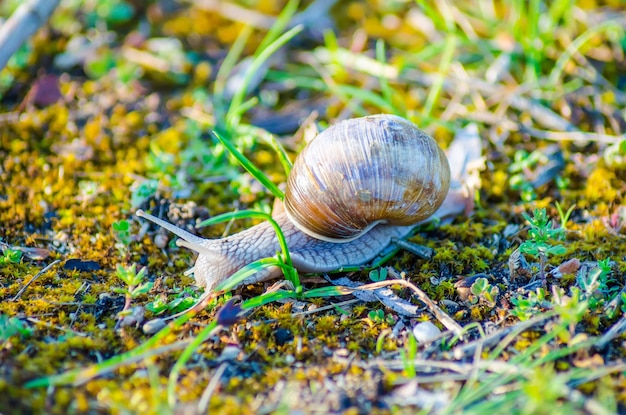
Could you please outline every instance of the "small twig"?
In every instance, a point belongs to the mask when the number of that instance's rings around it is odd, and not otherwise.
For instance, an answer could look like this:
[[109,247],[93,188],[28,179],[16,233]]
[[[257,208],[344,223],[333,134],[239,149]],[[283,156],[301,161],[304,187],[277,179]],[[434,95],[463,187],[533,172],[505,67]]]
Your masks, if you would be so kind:
[[398,278],[400,277],[394,269],[390,267],[387,267],[390,277],[397,278],[396,281],[402,281],[401,285],[404,285],[412,290],[418,297],[430,310],[434,315],[445,327],[456,335],[462,338],[463,328],[453,319],[432,301],[423,291],[413,284],[405,280]]
[[545,131],[526,126],[520,126],[519,131],[531,135],[536,138],[553,141],[571,141],[583,144],[591,142],[596,142],[610,144],[614,144],[626,138],[626,135],[616,136],[605,134],[591,133],[579,131],[564,132],[554,131]]
[[569,386],[575,388],[583,384],[587,384],[599,379],[603,378],[613,373],[622,372],[626,371],[626,364],[623,360],[619,360],[613,363],[606,362],[608,363],[605,366],[595,367],[588,375],[583,377],[579,377],[576,379],[572,379],[568,382]]
[[399,297],[390,288],[380,288],[373,290],[359,290],[363,286],[363,282],[352,281],[347,276],[332,280],[328,279],[332,284],[343,289],[353,289],[357,291],[346,292],[346,294],[353,294],[358,300],[366,302],[379,302],[388,307],[398,314],[408,317],[416,317],[419,311],[419,307]]
[[520,322],[515,325],[503,328],[494,333],[466,344],[458,346],[453,349],[453,356],[457,359],[461,359],[471,354],[474,354],[478,348],[488,348],[499,343],[501,339],[508,336],[513,337],[524,331],[553,317],[553,313],[546,313],[533,318],[529,320]]
[[[507,374],[522,374],[530,372],[525,368],[520,366],[497,360],[481,360],[477,362],[469,363],[465,363],[424,359],[414,359],[410,362],[417,367],[421,367],[423,372],[433,372],[436,370],[444,370],[458,373],[463,376],[465,380],[470,378],[476,368],[494,373]],[[375,359],[368,363],[369,367],[384,367],[390,369],[403,369],[405,363],[397,359],[392,361],[379,359]]]
[[420,258],[429,260],[433,257],[434,251],[432,248],[425,246],[413,243],[412,242],[397,238],[392,238],[392,243],[396,245],[405,250],[414,254]]
[[56,325],[40,320],[31,317],[27,317],[26,320],[32,323],[41,325],[58,330],[64,332],[69,333],[67,332],[83,337],[88,337],[88,334],[80,332],[70,329]]
[[541,251],[539,255],[540,263],[540,268],[539,273],[543,287],[547,287],[547,279],[545,271],[546,263],[546,254],[542,252]]
[[[357,288],[348,289],[352,291],[357,290],[371,290],[392,285],[401,285],[412,290],[417,296],[429,309],[433,314],[445,327],[456,335],[460,337],[464,329],[435,304],[423,291],[410,282],[399,278],[397,279],[389,280],[363,285]],[[399,277],[397,273],[392,268],[388,268],[389,274],[395,278]]]
[[0,71],[4,68],[11,57],[29,37],[33,35],[48,19],[59,3],[59,0],[30,0],[19,6],[11,16],[0,28]]
[[49,270],[55,265],[61,261],[59,260],[55,260],[50,264],[37,273],[34,277],[25,284],[10,301],[17,301],[31,284],[36,280],[43,274]]
[[0,114],[0,124],[2,124],[10,122],[16,122],[19,118],[19,113],[17,112],[10,112],[6,113]]
[[482,360],[481,357],[483,350],[483,344],[479,343],[476,348],[474,352],[472,363],[472,370],[468,379],[468,382],[478,381],[480,375],[481,365]]
[[[528,112],[537,123],[549,129],[563,131],[578,131],[573,125],[550,109],[533,100],[520,95],[514,95],[509,97],[509,105],[516,110],[523,112]],[[443,82],[443,87],[448,93],[452,93],[462,87],[467,87],[470,91],[474,91],[486,95],[492,95],[505,92],[501,86],[492,84],[478,78],[459,79],[458,77],[450,76]],[[432,86],[435,80],[435,76],[431,74],[426,74],[416,70],[404,71],[400,77],[405,81],[411,81],[416,82],[425,86]]]
[[611,341],[615,338],[623,333],[626,329],[626,316],[622,316],[606,333],[602,335],[594,347],[599,348],[603,348]]
[[198,403],[196,411],[197,414],[204,414],[208,413],[208,406],[210,399],[217,388],[219,384],[221,378],[227,366],[227,363],[222,363],[218,368],[207,385]]
[[336,309],[334,308],[356,303],[362,300],[359,299],[352,299],[341,302],[335,303],[325,306],[306,311],[292,313],[291,318],[300,316],[304,316],[321,312],[331,309]]

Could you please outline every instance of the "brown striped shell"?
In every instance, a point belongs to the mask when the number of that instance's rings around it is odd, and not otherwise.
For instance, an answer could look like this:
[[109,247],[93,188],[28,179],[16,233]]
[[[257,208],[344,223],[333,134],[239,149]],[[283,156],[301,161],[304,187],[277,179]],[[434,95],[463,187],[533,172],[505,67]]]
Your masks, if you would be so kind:
[[346,120],[330,127],[313,139],[297,157],[288,180],[285,198],[285,209],[289,218],[300,230],[313,237],[334,242],[346,242],[357,238],[377,224],[382,223],[401,226],[414,224],[431,216],[441,205],[449,190],[450,172],[447,158],[434,139],[403,118],[391,115],[376,115]]

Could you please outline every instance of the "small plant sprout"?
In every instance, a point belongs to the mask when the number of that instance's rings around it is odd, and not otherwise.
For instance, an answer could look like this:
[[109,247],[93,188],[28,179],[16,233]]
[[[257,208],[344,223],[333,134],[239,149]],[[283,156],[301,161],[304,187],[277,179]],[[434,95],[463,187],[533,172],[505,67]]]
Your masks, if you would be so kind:
[[112,228],[113,234],[117,242],[115,246],[120,252],[123,256],[127,249],[130,244],[131,240],[130,223],[126,220],[120,220],[112,223]]
[[383,267],[383,268],[374,269],[369,272],[369,276],[370,280],[374,282],[378,282],[386,280],[388,274],[388,270],[387,269]]
[[390,325],[395,323],[395,319],[393,315],[389,313],[389,314],[385,315],[385,312],[381,309],[377,309],[369,312],[368,315],[369,320],[370,320],[375,324],[381,324],[384,322]]
[[417,339],[412,335],[408,335],[407,340],[405,344],[405,348],[400,350],[401,358],[403,365],[405,376],[408,378],[414,378],[417,374],[415,362],[415,358],[417,357],[418,343]]
[[499,293],[498,287],[491,285],[486,278],[481,277],[476,280],[471,286],[470,291],[471,291],[470,300],[474,304],[479,302],[487,304],[490,307],[494,307],[496,303],[496,299]]
[[562,206],[561,205],[558,201],[555,201],[555,206],[559,214],[560,222],[560,227],[565,230],[567,227],[567,222],[568,222],[571,215],[576,206],[577,205],[573,205],[566,211],[564,211]]
[[78,199],[83,203],[89,202],[95,199],[99,192],[99,183],[92,181],[82,181],[78,183],[79,191]]
[[27,325],[23,321],[16,317],[9,317],[4,314],[0,314],[0,343],[4,343],[8,341],[12,336],[18,336],[21,338],[28,337],[32,333],[32,329]]
[[546,162],[546,158],[541,151],[535,151],[531,153],[524,150],[517,150],[514,155],[514,160],[509,167],[509,171],[511,174],[509,182],[511,189],[520,191],[520,193],[522,200],[527,202],[535,200],[537,197],[535,190],[532,184],[526,176],[525,172],[533,170],[538,164]]
[[543,309],[550,306],[546,299],[546,294],[545,289],[539,288],[534,292],[529,292],[527,296],[520,296],[511,298],[511,302],[514,307],[511,311],[511,314],[516,317],[521,321],[525,321],[542,312]]
[[562,245],[552,245],[553,241],[561,239],[565,230],[561,228],[552,229],[552,223],[548,217],[545,209],[535,209],[531,218],[527,213],[523,213],[524,218],[529,222],[530,228],[528,231],[528,240],[524,241],[520,246],[520,251],[534,256],[539,258],[540,264],[539,274],[545,287],[546,281],[545,267],[549,256],[564,254],[567,249]]
[[598,261],[597,266],[590,268],[585,267],[578,272],[576,276],[576,284],[581,292],[581,296],[589,302],[589,306],[593,311],[603,304],[606,297],[610,294],[608,284],[608,278],[612,271],[610,264],[610,259]]
[[3,265],[13,263],[18,263],[21,261],[22,257],[22,251],[15,249],[11,249],[10,247],[6,246],[4,248],[2,256],[0,256],[0,265]]
[[613,167],[622,167],[626,165],[626,139],[623,139],[607,147],[604,152],[603,157],[607,165]]
[[158,187],[159,182],[156,180],[144,180],[140,182],[135,182],[131,187],[131,206],[134,208],[139,207],[143,203],[149,198],[156,194]]
[[146,309],[152,312],[156,315],[161,314],[166,311],[176,313],[188,309],[197,302],[199,296],[191,287],[186,287],[176,295],[173,300],[167,301],[167,299],[162,297],[158,297],[153,301],[146,305]]
[[153,282],[149,281],[143,282],[147,270],[145,266],[138,272],[136,272],[136,264],[126,267],[125,267],[118,263],[116,270],[116,276],[126,283],[127,287],[123,288],[117,287],[111,288],[114,292],[125,295],[125,304],[123,310],[119,313],[123,315],[125,311],[129,309],[132,300],[140,296],[149,292],[153,286]]
[[570,342],[575,335],[575,330],[576,326],[582,319],[585,314],[591,306],[590,301],[592,297],[586,297],[585,293],[577,287],[571,287],[569,295],[565,295],[565,290],[560,287],[553,286],[553,307],[560,317],[563,324],[569,326],[569,335],[566,339],[567,334],[563,333],[559,336],[564,340]]
[[511,189],[519,191],[521,199],[526,202],[536,201],[538,197],[536,189],[548,182],[553,180],[559,189],[567,188],[569,184],[567,178],[560,177],[559,172],[564,167],[564,161],[562,155],[553,147],[534,150],[530,153],[525,150],[519,150],[515,152],[513,161],[509,167],[510,178],[509,185]]

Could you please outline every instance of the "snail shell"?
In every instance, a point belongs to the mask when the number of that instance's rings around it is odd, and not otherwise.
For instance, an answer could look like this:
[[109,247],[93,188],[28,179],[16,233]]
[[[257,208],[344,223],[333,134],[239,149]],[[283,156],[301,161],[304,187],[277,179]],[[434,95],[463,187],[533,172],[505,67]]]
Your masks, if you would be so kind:
[[377,224],[408,225],[416,223],[430,216],[439,208],[448,192],[450,180],[450,169],[445,155],[434,139],[403,118],[390,115],[376,115],[362,118],[345,120],[329,128],[317,136],[298,156],[288,179],[285,200],[285,210],[290,220],[302,231],[315,238],[339,243],[354,240]]
[[[345,267],[362,265],[372,260],[396,238],[402,238],[411,233],[412,229],[435,213],[440,217],[459,214],[458,204],[447,202],[441,206],[449,191],[450,171],[446,157],[435,141],[407,120],[393,115],[376,115],[341,122],[321,133],[298,155],[288,179],[285,201],[285,211],[274,217],[284,234],[294,266],[301,272],[327,272]],[[280,249],[274,229],[266,222],[223,239],[203,239],[142,211],[136,211],[137,216],[145,218],[167,229],[182,238],[176,242],[199,253],[195,266],[187,272],[193,272],[197,283],[210,290],[244,266],[258,259],[275,255]],[[281,274],[278,267],[270,267],[260,271],[244,283],[250,283],[277,277]]]

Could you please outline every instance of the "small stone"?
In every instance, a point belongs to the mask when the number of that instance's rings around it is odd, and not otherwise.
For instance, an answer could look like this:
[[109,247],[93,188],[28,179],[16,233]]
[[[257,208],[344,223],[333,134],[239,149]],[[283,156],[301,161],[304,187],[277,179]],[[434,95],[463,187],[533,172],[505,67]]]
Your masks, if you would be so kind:
[[288,329],[283,328],[279,328],[275,331],[274,335],[277,345],[282,346],[293,339],[294,338],[292,332]]
[[164,320],[160,318],[155,318],[145,323],[142,328],[144,333],[147,334],[153,334],[159,331],[166,326],[166,324]]
[[154,238],[154,242],[157,247],[161,249],[162,249],[166,248],[169,242],[169,237],[166,235],[162,233],[157,233]]
[[132,308],[130,314],[126,315],[122,318],[120,322],[119,327],[123,327],[134,326],[136,327],[143,322],[145,313],[145,309],[141,306],[137,306]]
[[101,269],[100,265],[95,261],[89,260],[85,261],[78,259],[69,259],[64,265],[63,269],[66,270],[89,271],[97,271]]
[[441,334],[441,330],[430,321],[429,321],[419,323],[413,327],[413,333],[416,339],[420,343],[428,343]]
[[460,279],[454,284],[458,296],[461,301],[468,301],[471,293],[471,287],[478,278],[486,278],[488,277],[485,273],[481,273],[465,277],[459,276]]
[[221,356],[220,354],[219,360],[222,361],[235,360],[238,356],[240,352],[241,351],[239,347],[235,346],[226,346],[222,351]]

